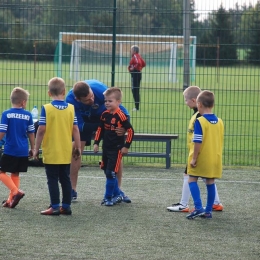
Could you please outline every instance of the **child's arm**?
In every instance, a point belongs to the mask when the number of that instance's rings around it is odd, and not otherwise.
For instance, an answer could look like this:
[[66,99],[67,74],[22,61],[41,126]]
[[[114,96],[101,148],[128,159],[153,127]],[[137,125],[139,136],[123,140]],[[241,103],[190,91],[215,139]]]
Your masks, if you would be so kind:
[[30,148],[31,148],[29,152],[29,156],[32,157],[33,155],[34,148],[35,142],[35,134],[33,133],[28,133],[28,136],[30,144]]
[[127,133],[126,140],[124,146],[121,150],[122,155],[124,155],[128,154],[128,149],[129,149],[133,139],[134,135],[134,130],[131,124],[128,120],[127,120],[122,123],[122,124],[124,128],[125,128]]
[[104,121],[101,119],[105,117],[105,113],[107,112],[105,112],[103,113],[102,114],[100,118],[100,124],[97,129],[95,134],[94,143],[93,149],[94,153],[97,153],[99,150],[99,144],[103,136],[104,132]]
[[39,150],[44,136],[46,130],[46,126],[44,125],[39,125],[36,136],[35,144],[35,148],[33,153],[33,157],[36,158],[37,158],[39,154]]
[[201,143],[195,143],[194,146],[194,150],[193,157],[190,163],[191,167],[196,167],[197,159],[200,151],[201,145]]
[[78,160],[76,159],[80,158],[81,154],[81,147],[80,149],[81,145],[79,129],[77,125],[73,125],[73,133],[72,133],[74,141],[74,148],[73,153],[72,155],[75,160]]
[[97,153],[99,150],[99,144],[101,140],[103,134],[103,130],[102,123],[101,123],[96,132],[94,140],[94,144],[93,149],[94,153]]
[[0,140],[2,140],[5,135],[5,134],[6,133],[0,132]]

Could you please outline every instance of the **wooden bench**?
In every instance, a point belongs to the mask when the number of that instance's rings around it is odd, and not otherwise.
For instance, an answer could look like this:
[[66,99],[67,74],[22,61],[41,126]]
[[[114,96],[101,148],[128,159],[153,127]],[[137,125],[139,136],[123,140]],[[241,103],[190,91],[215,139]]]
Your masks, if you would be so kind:
[[[135,133],[134,136],[133,141],[158,142],[165,142],[166,144],[166,148],[165,152],[161,153],[162,152],[139,152],[131,151],[131,147],[127,156],[134,157],[148,157],[165,158],[166,162],[166,169],[169,169],[171,166],[171,141],[174,139],[178,139],[178,135],[176,134],[153,134],[139,133]],[[93,150],[84,150],[82,155],[95,156],[100,156],[102,155],[102,151],[97,152],[99,153],[94,153]],[[0,153],[4,152],[0,149]],[[40,155],[42,152],[42,150],[40,150]],[[93,138],[94,140],[94,136],[93,134]]]
[[[162,152],[139,152],[131,151],[131,147],[127,156],[134,157],[148,157],[165,158],[166,160],[166,169],[169,169],[171,166],[171,141],[174,139],[178,139],[178,135],[176,134],[153,134],[139,133],[135,133],[134,136],[133,141],[138,141],[159,142],[165,142],[166,144],[166,148],[165,152],[161,153]],[[83,155],[101,156],[102,152],[102,151],[97,152],[99,153],[94,153],[93,150],[84,150],[82,154]]]

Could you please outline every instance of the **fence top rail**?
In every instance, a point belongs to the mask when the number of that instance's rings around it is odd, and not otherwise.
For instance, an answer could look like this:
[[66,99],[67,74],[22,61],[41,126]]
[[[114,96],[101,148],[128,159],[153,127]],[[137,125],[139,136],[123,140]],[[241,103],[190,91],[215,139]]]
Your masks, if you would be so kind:
[[141,133],[135,133],[134,136],[134,138],[144,138],[159,139],[178,139],[178,135],[176,134],[157,134]]
[[[142,133],[134,133],[134,137],[135,141],[137,139],[163,139],[167,140],[172,139],[170,140],[174,139],[178,139],[178,134],[158,134]],[[93,139],[95,136],[96,135],[93,135]]]

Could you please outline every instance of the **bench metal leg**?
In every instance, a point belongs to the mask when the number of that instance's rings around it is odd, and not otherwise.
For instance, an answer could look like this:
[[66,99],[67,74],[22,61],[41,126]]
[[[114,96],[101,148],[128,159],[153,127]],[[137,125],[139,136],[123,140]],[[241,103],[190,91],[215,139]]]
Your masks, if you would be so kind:
[[171,140],[167,140],[169,141],[166,141],[166,169],[169,169],[171,166]]

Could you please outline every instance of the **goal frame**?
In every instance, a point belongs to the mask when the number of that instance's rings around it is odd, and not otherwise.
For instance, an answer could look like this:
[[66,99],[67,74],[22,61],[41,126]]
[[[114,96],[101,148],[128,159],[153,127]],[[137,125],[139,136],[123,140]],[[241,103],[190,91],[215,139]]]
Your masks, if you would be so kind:
[[[58,61],[58,69],[57,73],[59,77],[62,77],[62,43],[72,44],[73,40],[78,40],[82,39],[89,40],[108,40],[113,41],[113,34],[91,33],[84,33],[64,32],[60,32],[59,35],[58,48],[59,46]],[[184,36],[157,35],[141,35],[121,34],[116,34],[116,41],[122,41],[126,40],[136,42],[146,42],[150,41],[165,42],[172,42],[170,43],[176,42],[178,46],[178,44],[184,44]],[[190,57],[191,63],[191,81],[195,81],[196,67],[196,46],[197,40],[196,36],[190,36],[190,43],[193,49],[192,53],[192,57]]]
[[[145,41],[141,42],[133,41],[117,41],[116,44],[119,44],[119,52],[118,50],[119,58],[119,66],[122,66],[123,62],[124,53],[123,52],[123,44],[127,44],[131,46],[135,44],[142,46],[142,44],[148,44],[149,46],[153,45],[158,46],[166,46],[166,44],[169,48],[165,47],[161,47],[159,51],[165,51],[170,50],[169,63],[169,74],[168,81],[173,83],[177,82],[177,69],[176,71],[177,63],[177,43],[175,42],[151,42]],[[100,43],[106,44],[104,43],[110,43],[112,46],[113,42],[112,41],[102,40],[79,40],[77,39],[72,42],[71,54],[70,63],[70,79],[76,80],[76,81],[80,80],[81,64],[81,56],[82,58],[81,52],[79,48],[83,48],[84,50],[84,46],[78,46],[82,43],[93,43],[91,44]],[[153,52],[150,52],[146,50],[145,53],[147,54]],[[86,48],[86,50],[90,50],[91,48],[90,49]]]

